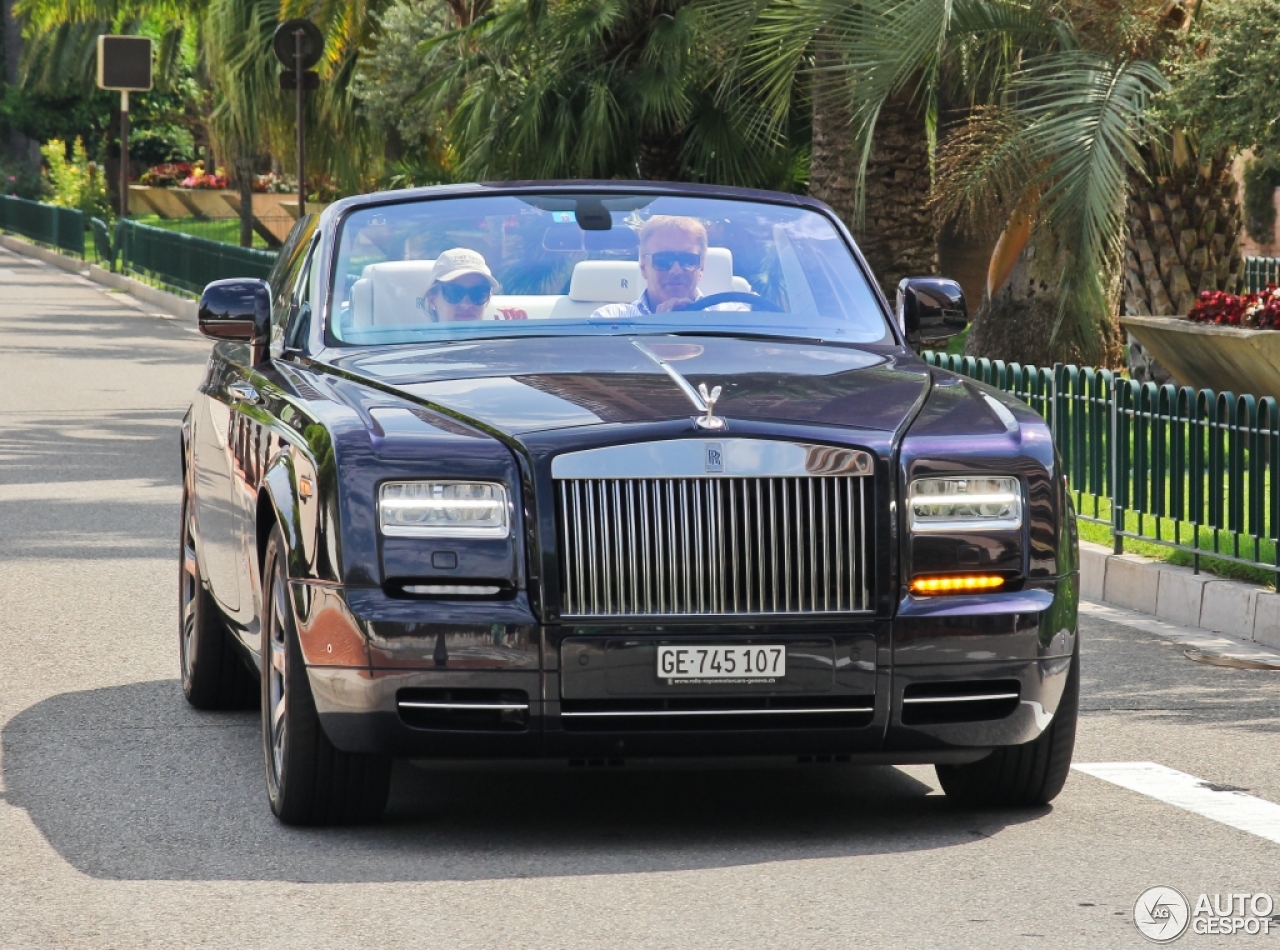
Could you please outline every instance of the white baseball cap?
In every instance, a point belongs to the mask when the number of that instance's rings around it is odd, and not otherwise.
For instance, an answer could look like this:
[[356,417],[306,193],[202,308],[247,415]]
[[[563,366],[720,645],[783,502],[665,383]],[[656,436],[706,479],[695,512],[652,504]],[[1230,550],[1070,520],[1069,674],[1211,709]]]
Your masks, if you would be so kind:
[[486,278],[495,293],[500,289],[500,284],[493,276],[482,255],[468,248],[454,248],[441,253],[436,259],[432,272],[431,286],[443,282],[449,282],[467,274],[478,274]]

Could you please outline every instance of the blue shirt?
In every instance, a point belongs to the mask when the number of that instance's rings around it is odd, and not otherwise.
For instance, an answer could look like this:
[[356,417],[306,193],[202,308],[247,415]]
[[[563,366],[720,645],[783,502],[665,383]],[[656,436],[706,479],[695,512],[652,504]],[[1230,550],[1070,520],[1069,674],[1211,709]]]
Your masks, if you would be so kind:
[[[617,303],[607,304],[594,311],[591,315],[591,319],[627,319],[639,317],[652,316],[657,312],[652,305],[647,288],[638,299],[631,303]],[[745,311],[750,309],[747,305],[735,302],[728,302],[705,308],[712,311]],[[706,296],[698,289],[694,299],[699,299]]]

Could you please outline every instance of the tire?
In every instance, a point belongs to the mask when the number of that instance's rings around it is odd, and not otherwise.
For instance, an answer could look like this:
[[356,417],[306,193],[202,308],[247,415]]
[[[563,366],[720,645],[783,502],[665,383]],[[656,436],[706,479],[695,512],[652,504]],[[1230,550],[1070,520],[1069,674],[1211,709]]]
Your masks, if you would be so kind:
[[179,653],[182,688],[187,701],[195,708],[203,710],[253,709],[258,702],[259,688],[256,679],[233,645],[223,616],[203,582],[193,528],[194,519],[189,491],[183,490],[179,576]]
[[935,765],[935,772],[946,795],[959,804],[975,807],[1029,807],[1046,805],[1061,792],[1068,774],[1073,752],[1079,705],[1079,646],[1073,656],[1062,698],[1050,727],[1032,742],[997,749],[984,759],[963,765]]
[[318,826],[359,824],[375,820],[383,811],[390,791],[391,756],[348,753],[335,748],[325,734],[319,720],[288,599],[285,547],[281,529],[274,527],[269,540],[264,565],[263,589],[261,711],[268,795],[273,813],[285,824]]

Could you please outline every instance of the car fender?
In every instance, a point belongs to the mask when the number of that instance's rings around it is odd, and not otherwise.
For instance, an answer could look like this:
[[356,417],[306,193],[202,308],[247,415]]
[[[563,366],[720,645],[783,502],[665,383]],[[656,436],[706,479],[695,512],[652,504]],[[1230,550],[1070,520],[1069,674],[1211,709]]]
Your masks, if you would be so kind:
[[[286,558],[287,575],[292,579],[306,579],[313,576],[305,554],[301,526],[301,510],[293,453],[283,450],[269,465],[264,475],[255,519],[258,527],[257,545],[260,563],[265,552],[269,529],[263,530],[269,522],[263,515],[273,515],[283,534],[287,551]],[[270,507],[270,512],[261,510],[264,496]]]

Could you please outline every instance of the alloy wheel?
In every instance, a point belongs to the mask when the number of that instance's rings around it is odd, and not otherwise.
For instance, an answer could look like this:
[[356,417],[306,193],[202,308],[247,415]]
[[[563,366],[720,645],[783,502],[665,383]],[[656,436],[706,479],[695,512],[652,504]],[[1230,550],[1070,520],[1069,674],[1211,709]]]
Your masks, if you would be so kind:
[[268,660],[264,672],[267,678],[268,751],[274,785],[279,789],[283,784],[287,743],[286,716],[288,699],[287,690],[287,650],[285,612],[290,608],[285,601],[285,586],[276,580],[271,586],[271,605],[268,628]]
[[193,527],[193,518],[189,504],[184,504],[179,592],[180,600],[180,654],[182,683],[185,691],[190,692],[194,668],[198,619],[198,586],[200,582]]

